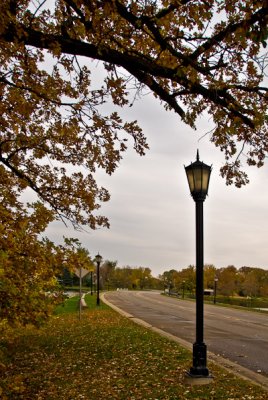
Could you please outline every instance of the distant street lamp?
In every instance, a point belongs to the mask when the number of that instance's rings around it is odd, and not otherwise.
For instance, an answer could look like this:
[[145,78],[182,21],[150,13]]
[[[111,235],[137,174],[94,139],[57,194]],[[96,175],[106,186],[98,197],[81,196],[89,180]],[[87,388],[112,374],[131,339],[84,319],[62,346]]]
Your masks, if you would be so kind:
[[93,264],[92,265],[91,264],[89,269],[90,275],[90,282],[91,296],[93,295],[93,273],[95,268]]
[[214,278],[214,304],[216,304],[216,300],[217,286],[218,278]]
[[182,285],[183,292],[182,293],[182,297],[184,300],[185,290],[185,280],[183,280]]
[[168,293],[170,297],[171,294],[171,282],[169,282],[168,285]]
[[90,275],[91,285],[91,297],[93,294],[93,271],[90,271]]
[[94,294],[95,292],[96,294],[96,273],[94,273],[93,278]]
[[82,304],[82,269],[80,264],[79,273],[79,320],[81,320]]
[[99,290],[100,284],[100,265],[102,258],[102,256],[98,253],[96,257],[95,258],[97,265],[97,298],[96,305],[99,306],[100,304]]
[[196,204],[196,341],[193,345],[193,365],[190,369],[189,375],[194,378],[209,377],[209,371],[206,365],[207,357],[207,349],[203,339],[204,331],[204,298],[203,275],[204,262],[203,245],[203,203],[207,195],[211,171],[211,167],[205,164],[199,160],[199,153],[197,150],[197,157],[196,161],[185,168],[186,173],[191,194]]

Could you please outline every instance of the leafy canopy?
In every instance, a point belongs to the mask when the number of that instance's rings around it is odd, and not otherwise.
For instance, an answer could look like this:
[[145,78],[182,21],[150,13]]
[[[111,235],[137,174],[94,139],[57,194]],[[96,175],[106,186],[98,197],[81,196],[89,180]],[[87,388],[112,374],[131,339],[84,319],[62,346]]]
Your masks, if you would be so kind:
[[53,212],[46,209],[42,203],[27,204],[28,210],[26,211],[23,203],[19,202],[13,189],[11,182],[6,182],[6,185],[0,193],[0,213],[1,217],[0,226],[0,329],[4,326],[1,323],[6,322],[12,326],[29,324],[40,325],[51,315],[55,306],[63,301],[62,291],[58,284],[56,277],[62,275],[64,268],[68,268],[69,271],[74,272],[76,268],[82,267],[88,269],[91,264],[89,252],[81,247],[77,239],[65,239],[64,245],[57,246],[46,238],[39,238],[53,218]]
[[[15,176],[17,187],[30,186],[60,217],[70,219],[74,225],[87,224],[94,228],[98,225],[108,225],[107,218],[94,215],[93,211],[99,208],[99,202],[109,200],[109,195],[105,189],[98,187],[93,175],[98,166],[110,174],[115,170],[126,147],[126,135],[132,135],[137,153],[143,154],[148,145],[136,121],[124,123],[116,111],[106,116],[101,106],[110,99],[117,106],[126,106],[130,101],[129,92],[134,90],[134,100],[149,88],[169,109],[178,113],[184,122],[194,128],[198,116],[203,113],[213,118],[214,126],[209,139],[225,153],[226,162],[221,171],[228,184],[234,183],[239,186],[248,182],[247,175],[241,170],[240,153],[245,152],[248,164],[262,166],[267,152],[267,88],[263,82],[267,58],[266,48],[268,8],[266,1],[236,0],[175,0],[171,1],[67,0],[50,1],[2,0],[0,7],[0,36],[1,48],[0,87],[1,97],[0,114],[1,138],[0,161]],[[91,65],[88,60],[100,60],[104,63],[106,75],[99,89],[92,86],[90,70]],[[69,165],[80,168],[70,173]]]
[[18,202],[12,188],[7,184],[5,190],[2,190],[0,196],[0,213],[1,217],[0,230],[0,321],[6,321],[12,325],[32,323],[38,325],[49,316],[53,309],[53,305],[62,300],[60,297],[59,292],[53,296],[48,295],[57,288],[55,274],[60,271],[63,260],[63,249],[56,246],[47,239],[40,239],[39,235],[53,218],[51,213],[39,202],[29,206],[28,212],[25,211],[23,204]]

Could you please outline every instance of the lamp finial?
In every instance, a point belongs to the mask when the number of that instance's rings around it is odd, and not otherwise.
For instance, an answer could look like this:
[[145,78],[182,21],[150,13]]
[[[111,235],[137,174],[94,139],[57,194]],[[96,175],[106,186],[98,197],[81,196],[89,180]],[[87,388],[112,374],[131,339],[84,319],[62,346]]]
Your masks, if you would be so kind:
[[197,148],[197,153],[196,160],[199,161],[199,150]]

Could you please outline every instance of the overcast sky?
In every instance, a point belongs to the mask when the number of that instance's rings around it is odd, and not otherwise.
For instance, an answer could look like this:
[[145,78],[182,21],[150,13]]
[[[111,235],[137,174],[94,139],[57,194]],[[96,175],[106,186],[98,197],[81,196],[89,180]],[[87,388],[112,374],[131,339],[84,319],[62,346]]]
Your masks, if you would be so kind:
[[100,174],[98,182],[109,190],[112,199],[101,207],[99,213],[108,217],[111,225],[110,229],[104,228],[87,232],[75,232],[72,227],[67,228],[60,222],[51,224],[46,232],[47,236],[57,243],[61,242],[62,236],[77,237],[93,256],[99,252],[105,259],[118,261],[118,266],[149,267],[154,276],[173,268],[179,270],[195,263],[195,204],[190,195],[184,167],[196,159],[196,152],[198,147],[201,161],[213,165],[208,196],[204,204],[204,253],[205,263],[214,264],[217,268],[234,265],[238,268],[245,265],[268,269],[267,243],[268,239],[268,205],[267,165],[260,169],[245,166],[250,178],[250,184],[243,188],[239,189],[225,185],[224,181],[219,175],[219,170],[224,161],[223,154],[210,142],[208,136],[199,140],[210,128],[209,121],[203,118],[199,121],[197,132],[185,125],[173,112],[166,111],[153,96],[147,95],[130,108],[124,110],[125,117],[129,120],[137,119],[146,134],[150,148],[145,157],[138,156],[130,146],[120,166],[112,176]]

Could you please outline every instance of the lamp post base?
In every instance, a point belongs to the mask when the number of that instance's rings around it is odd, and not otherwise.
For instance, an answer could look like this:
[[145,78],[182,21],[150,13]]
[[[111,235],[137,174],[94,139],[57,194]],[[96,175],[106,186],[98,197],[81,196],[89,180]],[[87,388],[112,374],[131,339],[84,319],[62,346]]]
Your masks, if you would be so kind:
[[193,348],[193,366],[190,368],[189,375],[193,377],[208,377],[209,375],[209,371],[207,367],[206,368],[207,360],[207,348],[205,344],[206,343],[194,343]]
[[209,384],[213,382],[213,378],[211,375],[205,376],[191,375],[191,373],[189,372],[187,372],[185,378],[185,383],[192,386],[197,385],[205,385]]

